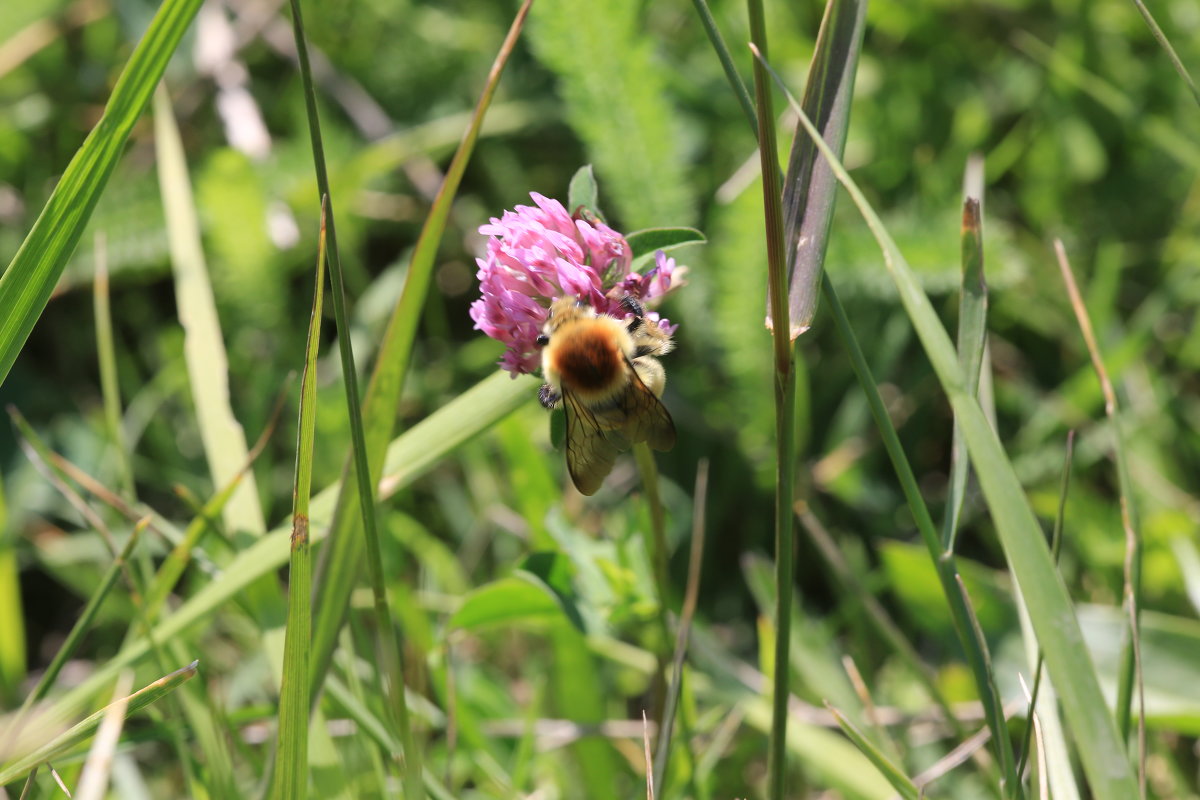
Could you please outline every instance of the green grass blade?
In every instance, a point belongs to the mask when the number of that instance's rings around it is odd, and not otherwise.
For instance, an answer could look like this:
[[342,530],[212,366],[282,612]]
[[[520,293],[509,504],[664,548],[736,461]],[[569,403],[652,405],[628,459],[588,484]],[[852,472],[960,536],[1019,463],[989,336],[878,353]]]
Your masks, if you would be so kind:
[[75,623],[34,687],[27,696],[22,706],[22,711],[27,711],[32,705],[45,697],[54,683],[66,662],[73,656],[84,635],[90,630],[97,612],[120,576],[140,536],[143,526],[136,526],[117,557],[105,572],[96,590],[92,593]]
[[5,379],[70,258],[121,154],[132,128],[140,116],[190,22],[201,5],[201,0],[164,0],[113,89],[102,116],[67,167],[53,193],[0,280],[0,384]]
[[1131,711],[1135,683],[1141,697],[1137,734],[1139,774],[1144,798],[1146,750],[1144,708],[1145,702],[1137,663],[1139,659],[1139,619],[1141,604],[1141,583],[1142,539],[1139,533],[1132,481],[1129,474],[1125,443],[1117,397],[1103,360],[1085,304],[1077,286],[1062,241],[1055,239],[1055,247],[1058,263],[1071,303],[1105,399],[1105,411],[1109,421],[1112,439],[1110,450],[1117,474],[1121,517],[1125,540],[1123,603],[1130,623],[1122,649],[1121,669],[1118,681],[1116,707],[1117,727],[1122,739],[1128,739],[1131,725]]
[[853,329],[829,276],[825,274],[823,284],[827,305],[851,358],[852,366],[863,390],[911,512],[934,565],[942,592],[951,614],[955,631],[971,669],[996,751],[1001,772],[1009,778],[1006,784],[1010,792],[1019,791],[1019,782],[1016,778],[1014,758],[1009,737],[1002,734],[1006,727],[999,693],[994,676],[990,671],[985,651],[986,645],[970,622],[972,614],[968,597],[957,588],[958,569],[953,553],[941,549],[941,543],[915,477]]
[[1132,0],[1156,40],[1166,53],[1176,71],[1187,86],[1196,102],[1200,106],[1200,91],[1167,37],[1151,13],[1142,0]]
[[861,731],[843,714],[827,703],[827,707],[834,716],[845,734],[871,762],[905,800],[917,800],[922,795],[915,783],[896,765]]
[[[774,324],[772,330],[776,435],[775,531],[776,587],[776,629],[772,697],[773,712],[768,761],[768,796],[773,800],[785,797],[788,713],[791,613],[794,578],[793,513],[796,387],[787,289],[786,260],[779,169],[776,155],[775,118],[768,75],[761,60],[755,59],[754,77],[768,262],[768,302]],[[757,52],[766,52],[765,18],[760,0],[749,2],[752,46]]]
[[[41,747],[17,760],[0,768],[0,787],[23,777],[39,765],[66,753],[88,739],[101,723],[107,712],[107,707],[96,712]],[[120,701],[126,704],[125,714],[126,718],[153,703],[196,675],[199,661],[194,661],[189,665],[159,679]]]
[[[453,202],[503,70],[527,16],[530,0],[520,8],[493,64],[471,120],[456,151],[415,246],[403,292],[390,317],[366,394],[362,417],[369,449],[367,454],[371,475],[377,474],[385,452],[385,444],[391,437],[399,398],[411,360],[413,343],[432,276],[436,255]],[[317,582],[319,595],[318,614],[313,633],[313,680],[318,684],[327,671],[354,583],[358,580],[364,542],[356,530],[359,498],[356,478],[349,474],[338,502],[330,543],[318,565]],[[445,452],[438,447],[430,451],[413,453],[417,459],[425,459],[430,453]]]
[[[505,373],[498,371],[427,418],[393,442],[388,451],[380,495],[385,498],[409,484],[465,441],[485,430],[536,395],[537,381],[529,377],[513,380]],[[153,636],[156,641],[167,641],[193,626],[210,619],[222,606],[263,576],[272,574],[289,560],[290,526],[272,531],[241,552],[219,575],[154,627]],[[136,663],[150,652],[150,644],[144,634],[103,664],[82,683],[55,701],[55,707],[65,714],[76,713],[127,665]],[[340,488],[336,483],[312,498],[310,509],[310,541],[315,544],[326,535]]]
[[[1051,555],[1057,565],[1060,554],[1067,496],[1069,489],[1074,450],[1075,431],[1071,430],[1068,434],[1064,464],[1060,484],[1058,506],[1051,541]],[[1023,780],[1024,772],[1029,756],[1033,726],[1032,721],[1037,708],[1043,674],[1044,656],[1039,647],[1034,670],[1033,685],[1030,693],[1029,708],[1025,730],[1023,735],[1017,771],[1018,776]]]
[[[155,137],[160,185],[167,224],[179,319],[185,333],[184,350],[199,427],[213,483],[222,487],[239,473],[247,460],[248,450],[243,431],[230,406],[228,361],[200,236],[200,228],[182,141],[165,88],[156,94],[154,107]],[[230,531],[243,530],[261,534],[266,526],[251,473],[245,476],[224,510],[223,518]]]
[[9,525],[3,480],[0,473],[0,617],[7,621],[0,629],[0,701],[9,699],[16,693],[25,676],[26,660],[24,618],[21,599],[18,563],[15,542],[15,533]]
[[94,248],[96,264],[94,286],[94,304],[98,357],[106,424],[111,445],[115,453],[122,493],[126,500],[134,501],[134,481],[131,461],[125,444],[121,422],[121,404],[118,384],[110,301],[106,243],[104,235],[97,235]]
[[[837,181],[809,138],[796,126],[783,191],[784,238],[787,248],[790,337],[794,339],[810,327],[816,311],[822,272],[837,193]],[[839,156],[843,151],[849,122],[851,101],[865,24],[867,2],[863,0],[831,0],[826,5],[802,102],[810,118],[815,120],[825,139]]]
[[326,206],[323,201],[313,304],[310,318],[301,388],[291,536],[290,540],[289,605],[284,654],[284,668],[281,689],[274,796],[282,799],[307,797],[308,784],[309,679],[311,636],[311,549],[309,533],[309,512],[316,419],[316,364],[319,348],[324,292],[324,273],[326,234]]
[[[177,312],[184,331],[184,352],[199,429],[213,485],[222,487],[241,475],[249,457],[244,433],[230,406],[228,362],[200,237],[199,223],[182,141],[165,87],[154,96],[155,147],[176,295]],[[248,588],[248,602],[261,627],[264,646],[276,686],[281,678],[286,601],[274,576],[265,575]],[[252,473],[244,474],[223,509],[223,519],[230,533],[245,531],[257,536],[266,532],[266,524]]]
[[133,684],[133,673],[127,670],[119,677],[114,693],[115,697],[106,710],[90,748],[73,796],[77,800],[103,800],[109,783],[113,758],[125,719],[129,692]]
[[1137,788],[1115,726],[1102,696],[1094,664],[1085,646],[1077,617],[1065,586],[1052,561],[1048,547],[1011,464],[976,399],[967,392],[954,347],[914,274],[866,198],[789,94],[792,108],[800,115],[807,134],[812,137],[861,212],[883,252],[888,270],[957,418],[961,417],[967,448],[1005,552],[1028,606],[1037,636],[1045,650],[1048,673],[1060,695],[1068,725],[1075,738],[1094,796],[1099,800],[1125,800],[1137,796]]
[[[962,221],[962,286],[960,295],[957,346],[960,367],[967,381],[966,391],[977,397],[986,340],[987,288],[984,276],[982,227],[982,202],[983,164],[981,158],[973,157],[968,163]],[[969,461],[960,425],[955,420],[953,433],[948,498],[942,528],[942,545],[947,552],[953,552],[969,474]]]

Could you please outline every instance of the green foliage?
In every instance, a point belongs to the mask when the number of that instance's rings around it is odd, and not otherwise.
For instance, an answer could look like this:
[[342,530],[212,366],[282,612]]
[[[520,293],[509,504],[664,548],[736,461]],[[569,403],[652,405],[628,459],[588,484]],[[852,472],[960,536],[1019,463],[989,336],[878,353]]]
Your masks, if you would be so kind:
[[[536,2],[470,150],[451,167],[517,3],[303,2],[347,304],[342,329],[318,325],[311,537],[324,683],[289,686],[292,745],[307,731],[309,794],[324,797],[394,796],[404,742],[382,689],[381,618],[361,558],[341,563],[341,606],[321,603],[331,535],[361,549],[355,502],[335,515],[351,440],[340,345],[353,346],[363,396],[371,374],[385,376],[364,424],[379,485],[380,577],[404,652],[407,698],[427,795],[438,798],[643,797],[642,711],[653,725],[661,653],[670,652],[685,593],[696,462],[710,459],[706,545],[663,799],[765,797],[776,601],[773,524],[775,430],[762,203],[754,136],[693,4]],[[1,404],[19,407],[39,439],[84,473],[65,478],[92,512],[85,518],[26,458],[8,425],[0,434],[0,744],[0,777],[16,781],[48,756],[72,790],[98,717],[73,727],[108,699],[123,669],[141,686],[198,657],[200,679],[129,715],[112,774],[112,796],[260,796],[283,767],[298,781],[306,768],[278,756],[280,648],[300,403],[293,387],[249,472],[240,478],[247,445],[270,427],[274,403],[304,356],[321,201],[287,17],[226,10],[234,47],[221,72],[199,72],[191,55],[213,43],[213,19],[183,31],[198,2],[153,3],[32,1],[0,15],[0,261]],[[912,272],[898,288],[858,211],[842,193],[833,212],[826,263],[923,506],[953,537],[957,566],[988,649],[1013,748],[1026,732],[1025,697],[1039,643],[1048,647],[1039,713],[1054,798],[1106,796],[1094,762],[1118,772],[1108,795],[1128,796],[1139,765],[1115,736],[1103,700],[1123,685],[1125,548],[1103,396],[1052,260],[1050,236],[1063,236],[1121,408],[1119,420],[1143,544],[1141,643],[1152,798],[1194,796],[1197,776],[1200,550],[1194,540],[1200,445],[1200,358],[1196,98],[1178,68],[1200,63],[1194,18],[1185,2],[1142,8],[1125,0],[909,4],[870,4],[843,159]],[[973,713],[980,695],[937,572],[824,299],[797,350],[795,495],[825,527],[843,565],[833,570],[801,534],[786,673],[793,698],[784,777],[790,797],[888,798],[917,784],[928,798],[998,798],[998,768],[968,759],[927,785],[921,778],[983,724]],[[631,459],[622,459],[595,498],[572,494],[534,378],[497,372],[500,347],[471,326],[480,226],[533,191],[606,212],[646,267],[661,247],[689,271],[659,310],[679,326],[664,398],[681,436],[657,461],[669,552],[665,632],[649,547],[652,520]],[[805,86],[824,4],[765,4],[771,62],[797,94]],[[982,261],[987,291],[986,352],[975,351],[983,305],[962,303],[962,174],[969,154],[983,154]],[[112,359],[102,391],[91,315],[96,233],[103,235],[111,280]],[[237,85],[271,134],[265,154],[236,149],[221,110]],[[710,9],[734,70],[751,77],[745,3],[717,0]],[[1064,436],[1079,431],[1057,572],[1036,543],[1057,515]],[[11,749],[4,717],[44,690],[52,713],[24,729],[39,755]],[[164,70],[179,147],[139,112]],[[193,277],[212,287],[202,330],[188,322],[203,292],[175,290]],[[983,358],[977,405],[954,377]],[[972,474],[953,458],[956,428],[969,430]],[[137,493],[132,501],[113,441],[123,441]],[[783,116],[778,154],[785,168],[795,118]],[[213,434],[208,405],[243,432]],[[188,373],[199,334],[211,371]],[[879,608],[907,648],[879,635]],[[42,767],[32,796],[58,792]],[[964,331],[954,349],[935,329]],[[942,722],[943,701],[964,719]],[[845,714],[847,734],[822,703]]]

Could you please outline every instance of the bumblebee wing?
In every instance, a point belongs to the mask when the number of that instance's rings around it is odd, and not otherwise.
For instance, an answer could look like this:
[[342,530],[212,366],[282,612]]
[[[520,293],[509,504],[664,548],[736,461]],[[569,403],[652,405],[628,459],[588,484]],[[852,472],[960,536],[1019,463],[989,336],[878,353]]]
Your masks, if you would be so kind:
[[646,385],[639,376],[637,370],[630,364],[630,380],[618,400],[625,419],[623,430],[624,436],[632,442],[646,442],[655,450],[664,451],[672,449],[676,441],[676,433],[671,416],[660,400]]
[[629,445],[619,431],[604,431],[591,410],[581,403],[575,395],[564,388],[562,395],[566,421],[566,458],[569,473],[576,488],[584,495],[593,495],[599,488],[611,470],[619,453]]

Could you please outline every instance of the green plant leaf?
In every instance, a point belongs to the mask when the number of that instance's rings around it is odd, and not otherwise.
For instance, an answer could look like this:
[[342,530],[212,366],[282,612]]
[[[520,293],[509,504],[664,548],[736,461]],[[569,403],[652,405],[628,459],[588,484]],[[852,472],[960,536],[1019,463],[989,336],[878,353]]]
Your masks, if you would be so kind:
[[598,201],[598,188],[592,167],[589,163],[576,171],[569,184],[567,210],[569,214],[575,215],[581,208],[603,220],[603,216],[600,211]]
[[[784,237],[787,255],[790,338],[794,339],[810,327],[816,310],[833,212],[837,195],[837,183],[831,171],[798,123],[793,140],[783,192]],[[850,115],[851,100],[865,25],[867,0],[831,0],[826,5],[802,102],[803,107],[834,151],[840,156],[844,148]],[[768,308],[768,327],[772,324]]]
[[487,584],[470,593],[448,622],[448,628],[476,631],[499,626],[542,626],[566,621],[557,595],[544,583],[528,573],[519,573]]
[[685,245],[706,242],[706,238],[701,231],[688,227],[661,227],[635,231],[626,235],[626,239],[630,246],[635,266],[653,260],[655,254],[658,250],[669,251]]

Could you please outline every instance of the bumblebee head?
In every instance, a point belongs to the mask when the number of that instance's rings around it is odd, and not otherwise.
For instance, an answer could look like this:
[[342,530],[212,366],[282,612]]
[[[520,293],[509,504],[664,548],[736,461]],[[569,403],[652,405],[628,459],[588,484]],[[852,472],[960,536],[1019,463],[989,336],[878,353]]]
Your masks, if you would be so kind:
[[544,347],[556,330],[571,321],[596,318],[597,312],[589,303],[573,295],[566,295],[555,300],[549,308],[547,319],[543,327],[543,333],[535,340],[538,345]]

